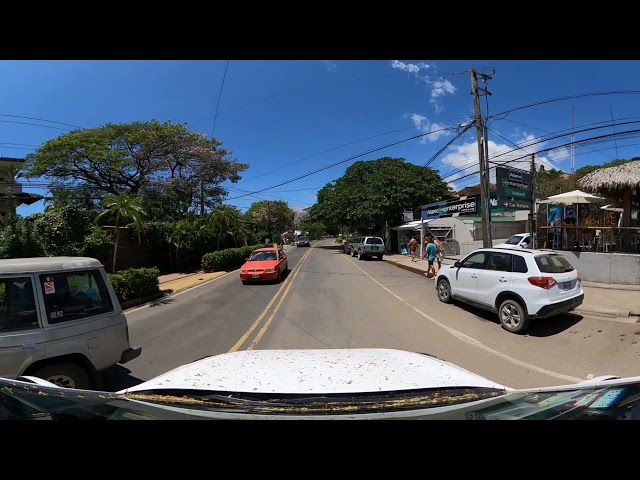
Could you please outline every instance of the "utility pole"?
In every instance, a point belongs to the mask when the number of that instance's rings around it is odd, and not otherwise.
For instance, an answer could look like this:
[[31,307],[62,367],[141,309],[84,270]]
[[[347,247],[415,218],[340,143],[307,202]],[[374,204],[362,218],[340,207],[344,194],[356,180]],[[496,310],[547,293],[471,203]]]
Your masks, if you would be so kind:
[[470,69],[472,88],[472,94],[474,97],[474,109],[477,134],[480,174],[481,208],[481,213],[483,233],[483,247],[492,247],[491,230],[491,214],[490,191],[490,181],[488,163],[488,147],[487,130],[484,125],[481,112],[479,96],[481,91],[485,95],[492,95],[486,90],[478,87],[478,77],[485,81],[493,78],[489,75],[483,74],[474,69]]
[[529,216],[530,224],[530,230],[531,248],[536,249],[538,244],[537,239],[537,229],[536,206],[536,188],[537,170],[535,164],[535,154],[531,154],[531,167],[530,172],[531,176],[530,187],[530,192],[531,204]]

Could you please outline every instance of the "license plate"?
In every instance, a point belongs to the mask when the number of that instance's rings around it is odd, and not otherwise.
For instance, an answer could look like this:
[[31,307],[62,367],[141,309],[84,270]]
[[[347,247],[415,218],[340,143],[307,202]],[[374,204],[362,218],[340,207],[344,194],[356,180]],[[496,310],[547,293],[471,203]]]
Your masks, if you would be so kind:
[[371,246],[371,250],[378,250],[378,247],[377,246],[373,246],[372,248]]
[[570,281],[568,282],[563,282],[562,285],[562,289],[566,291],[566,290],[570,290],[572,287],[572,282]]
[[261,277],[260,276],[259,274],[252,274],[251,278],[253,279],[257,279]]

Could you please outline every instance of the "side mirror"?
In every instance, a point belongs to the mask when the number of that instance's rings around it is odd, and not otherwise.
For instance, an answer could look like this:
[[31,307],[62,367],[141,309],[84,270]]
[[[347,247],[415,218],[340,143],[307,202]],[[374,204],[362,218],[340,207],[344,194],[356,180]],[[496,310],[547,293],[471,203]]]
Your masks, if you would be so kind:
[[453,266],[455,267],[453,268],[460,268],[461,265],[459,261],[456,261]]

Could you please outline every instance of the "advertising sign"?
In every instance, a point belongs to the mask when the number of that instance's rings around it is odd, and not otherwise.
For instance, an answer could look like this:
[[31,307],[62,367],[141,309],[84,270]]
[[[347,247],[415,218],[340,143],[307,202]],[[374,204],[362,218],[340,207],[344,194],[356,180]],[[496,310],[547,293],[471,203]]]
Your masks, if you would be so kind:
[[422,219],[440,218],[453,216],[455,214],[476,214],[479,210],[479,196],[472,196],[456,200],[452,200],[430,204],[421,207]]
[[496,175],[497,193],[498,197],[507,197],[513,200],[531,200],[530,186],[531,182],[531,175],[528,173],[503,167],[496,167]]

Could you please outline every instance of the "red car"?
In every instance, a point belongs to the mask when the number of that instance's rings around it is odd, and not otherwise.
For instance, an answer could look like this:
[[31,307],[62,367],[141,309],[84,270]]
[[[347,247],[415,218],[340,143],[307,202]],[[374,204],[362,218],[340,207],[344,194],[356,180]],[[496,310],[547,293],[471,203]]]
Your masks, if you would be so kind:
[[267,247],[254,250],[240,270],[240,278],[243,284],[254,282],[277,280],[278,282],[282,281],[283,275],[289,270],[287,257],[284,251],[281,247]]

